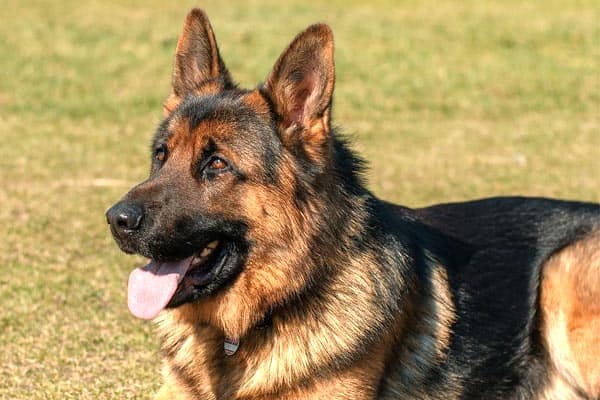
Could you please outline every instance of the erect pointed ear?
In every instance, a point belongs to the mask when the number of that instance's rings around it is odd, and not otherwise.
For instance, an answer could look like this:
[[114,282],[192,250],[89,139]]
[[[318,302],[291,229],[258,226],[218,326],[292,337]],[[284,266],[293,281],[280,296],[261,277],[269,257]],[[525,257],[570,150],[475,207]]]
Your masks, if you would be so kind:
[[202,10],[196,8],[191,10],[187,15],[182,32],[179,38],[176,49],[172,80],[172,92],[163,105],[165,116],[174,110],[181,101],[190,94],[197,95],[208,93],[215,93],[234,86],[230,76],[220,56],[214,33],[207,16]]
[[312,146],[315,151],[318,145],[324,143],[328,138],[330,129],[329,122],[332,97],[335,78],[333,36],[331,29],[326,24],[316,24],[309,27],[298,35],[279,58],[261,90],[271,99],[279,120],[279,128],[284,140],[290,140],[290,136],[300,135],[305,147]]

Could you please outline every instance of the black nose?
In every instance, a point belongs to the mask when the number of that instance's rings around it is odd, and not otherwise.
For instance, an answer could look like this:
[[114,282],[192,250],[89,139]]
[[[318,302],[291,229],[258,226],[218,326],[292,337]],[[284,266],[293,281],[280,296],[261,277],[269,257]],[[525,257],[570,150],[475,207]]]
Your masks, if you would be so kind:
[[143,211],[141,207],[133,203],[119,202],[111,207],[106,213],[107,222],[110,224],[113,229],[120,231],[131,231],[139,228],[143,217]]

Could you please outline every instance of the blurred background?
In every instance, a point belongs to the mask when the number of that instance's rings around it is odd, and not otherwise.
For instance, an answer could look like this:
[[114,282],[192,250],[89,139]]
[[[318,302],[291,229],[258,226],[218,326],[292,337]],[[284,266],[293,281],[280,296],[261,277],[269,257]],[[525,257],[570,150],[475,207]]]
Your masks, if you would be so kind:
[[127,274],[143,260],[121,254],[113,243],[104,219],[105,209],[148,173],[150,137],[161,116],[161,103],[168,93],[174,48],[185,15],[192,6],[202,6],[210,16],[225,61],[238,82],[248,88],[265,78],[276,58],[297,32],[317,20],[331,24],[335,33],[337,74],[334,121],[354,139],[355,147],[370,162],[369,185],[378,196],[410,206],[511,194],[600,201],[600,7],[597,0],[503,1],[347,1],[177,1],[34,1],[2,0],[0,12],[0,399],[146,399],[160,384],[157,341],[151,324],[135,320],[126,309]]

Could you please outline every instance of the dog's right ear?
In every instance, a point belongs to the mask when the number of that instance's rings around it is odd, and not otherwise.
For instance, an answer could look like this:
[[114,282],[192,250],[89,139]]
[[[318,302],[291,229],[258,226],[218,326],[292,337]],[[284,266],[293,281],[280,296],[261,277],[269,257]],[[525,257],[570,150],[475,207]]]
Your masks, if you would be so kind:
[[202,10],[195,8],[190,11],[186,18],[183,29],[178,41],[176,49],[172,79],[172,92],[163,105],[164,116],[168,116],[187,95],[200,95],[210,93],[216,93],[235,86],[220,56],[214,33],[207,16]]

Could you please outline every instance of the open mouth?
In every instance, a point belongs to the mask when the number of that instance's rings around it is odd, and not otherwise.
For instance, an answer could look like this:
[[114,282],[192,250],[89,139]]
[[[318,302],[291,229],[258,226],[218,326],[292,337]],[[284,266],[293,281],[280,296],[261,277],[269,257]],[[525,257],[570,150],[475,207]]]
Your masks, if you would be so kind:
[[191,256],[178,261],[162,261],[152,260],[144,267],[135,269],[130,275],[128,285],[128,307],[134,316],[144,319],[153,319],[165,308],[179,306],[195,295],[194,293],[217,278],[228,261],[232,246],[223,240],[212,240]]

